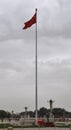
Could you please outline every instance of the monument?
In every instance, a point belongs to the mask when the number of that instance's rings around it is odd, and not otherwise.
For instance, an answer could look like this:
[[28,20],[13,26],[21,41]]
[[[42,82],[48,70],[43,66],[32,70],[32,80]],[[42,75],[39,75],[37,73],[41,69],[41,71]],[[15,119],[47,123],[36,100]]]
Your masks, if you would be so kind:
[[49,122],[53,122],[54,120],[54,116],[52,112],[53,108],[53,103],[54,101],[53,100],[49,100],[50,108],[50,113],[49,118]]

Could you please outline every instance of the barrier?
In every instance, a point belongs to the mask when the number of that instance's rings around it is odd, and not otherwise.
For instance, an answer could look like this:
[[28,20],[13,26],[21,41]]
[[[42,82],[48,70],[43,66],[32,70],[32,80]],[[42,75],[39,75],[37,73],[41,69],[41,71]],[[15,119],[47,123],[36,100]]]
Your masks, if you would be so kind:
[[7,130],[13,130],[13,127],[8,127]]

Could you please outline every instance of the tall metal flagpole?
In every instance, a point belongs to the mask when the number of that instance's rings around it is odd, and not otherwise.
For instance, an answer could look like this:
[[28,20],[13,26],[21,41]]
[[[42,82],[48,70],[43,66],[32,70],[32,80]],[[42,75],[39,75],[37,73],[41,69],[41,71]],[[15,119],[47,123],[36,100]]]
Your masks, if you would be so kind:
[[35,31],[36,29],[35,36],[36,39],[35,40],[35,113],[36,123],[37,125],[38,112],[38,99],[37,86],[37,9],[35,9],[36,15],[36,22]]
[[[36,124],[37,122],[38,114],[37,110],[38,106],[38,100],[37,87],[37,9],[35,9],[35,15],[28,21],[24,23],[26,25],[22,28],[25,29],[26,29],[30,27],[34,24],[36,23],[35,28],[35,114]],[[35,20],[35,18],[36,18],[36,19]]]

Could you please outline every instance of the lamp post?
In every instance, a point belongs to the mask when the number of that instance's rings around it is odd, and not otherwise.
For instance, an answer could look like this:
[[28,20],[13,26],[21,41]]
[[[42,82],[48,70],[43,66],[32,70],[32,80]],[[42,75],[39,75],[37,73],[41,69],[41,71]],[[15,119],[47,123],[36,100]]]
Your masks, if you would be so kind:
[[53,103],[56,102],[50,99],[48,102],[49,102],[50,106],[50,111],[49,120],[50,122],[54,120],[54,117],[52,113],[53,107]]

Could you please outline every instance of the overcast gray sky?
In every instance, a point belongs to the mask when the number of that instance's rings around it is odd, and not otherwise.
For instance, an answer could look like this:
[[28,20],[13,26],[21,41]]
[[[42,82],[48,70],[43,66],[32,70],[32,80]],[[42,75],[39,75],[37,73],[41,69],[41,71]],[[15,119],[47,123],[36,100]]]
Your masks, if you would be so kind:
[[5,110],[10,111],[14,110],[15,112],[19,112],[23,111],[25,106],[27,106],[29,111],[30,110],[35,110],[35,25],[34,25],[30,28],[26,30],[22,30],[23,24],[27,21],[33,16],[35,12],[35,8],[37,8],[38,9],[37,14],[38,42],[38,108],[43,107],[49,108],[49,103],[47,102],[51,99],[55,101],[54,106],[55,107],[59,107],[64,108],[69,111],[71,111],[71,101],[70,103],[71,95],[71,0],[43,0],[45,1],[39,0],[0,0],[0,109],[4,109]]

